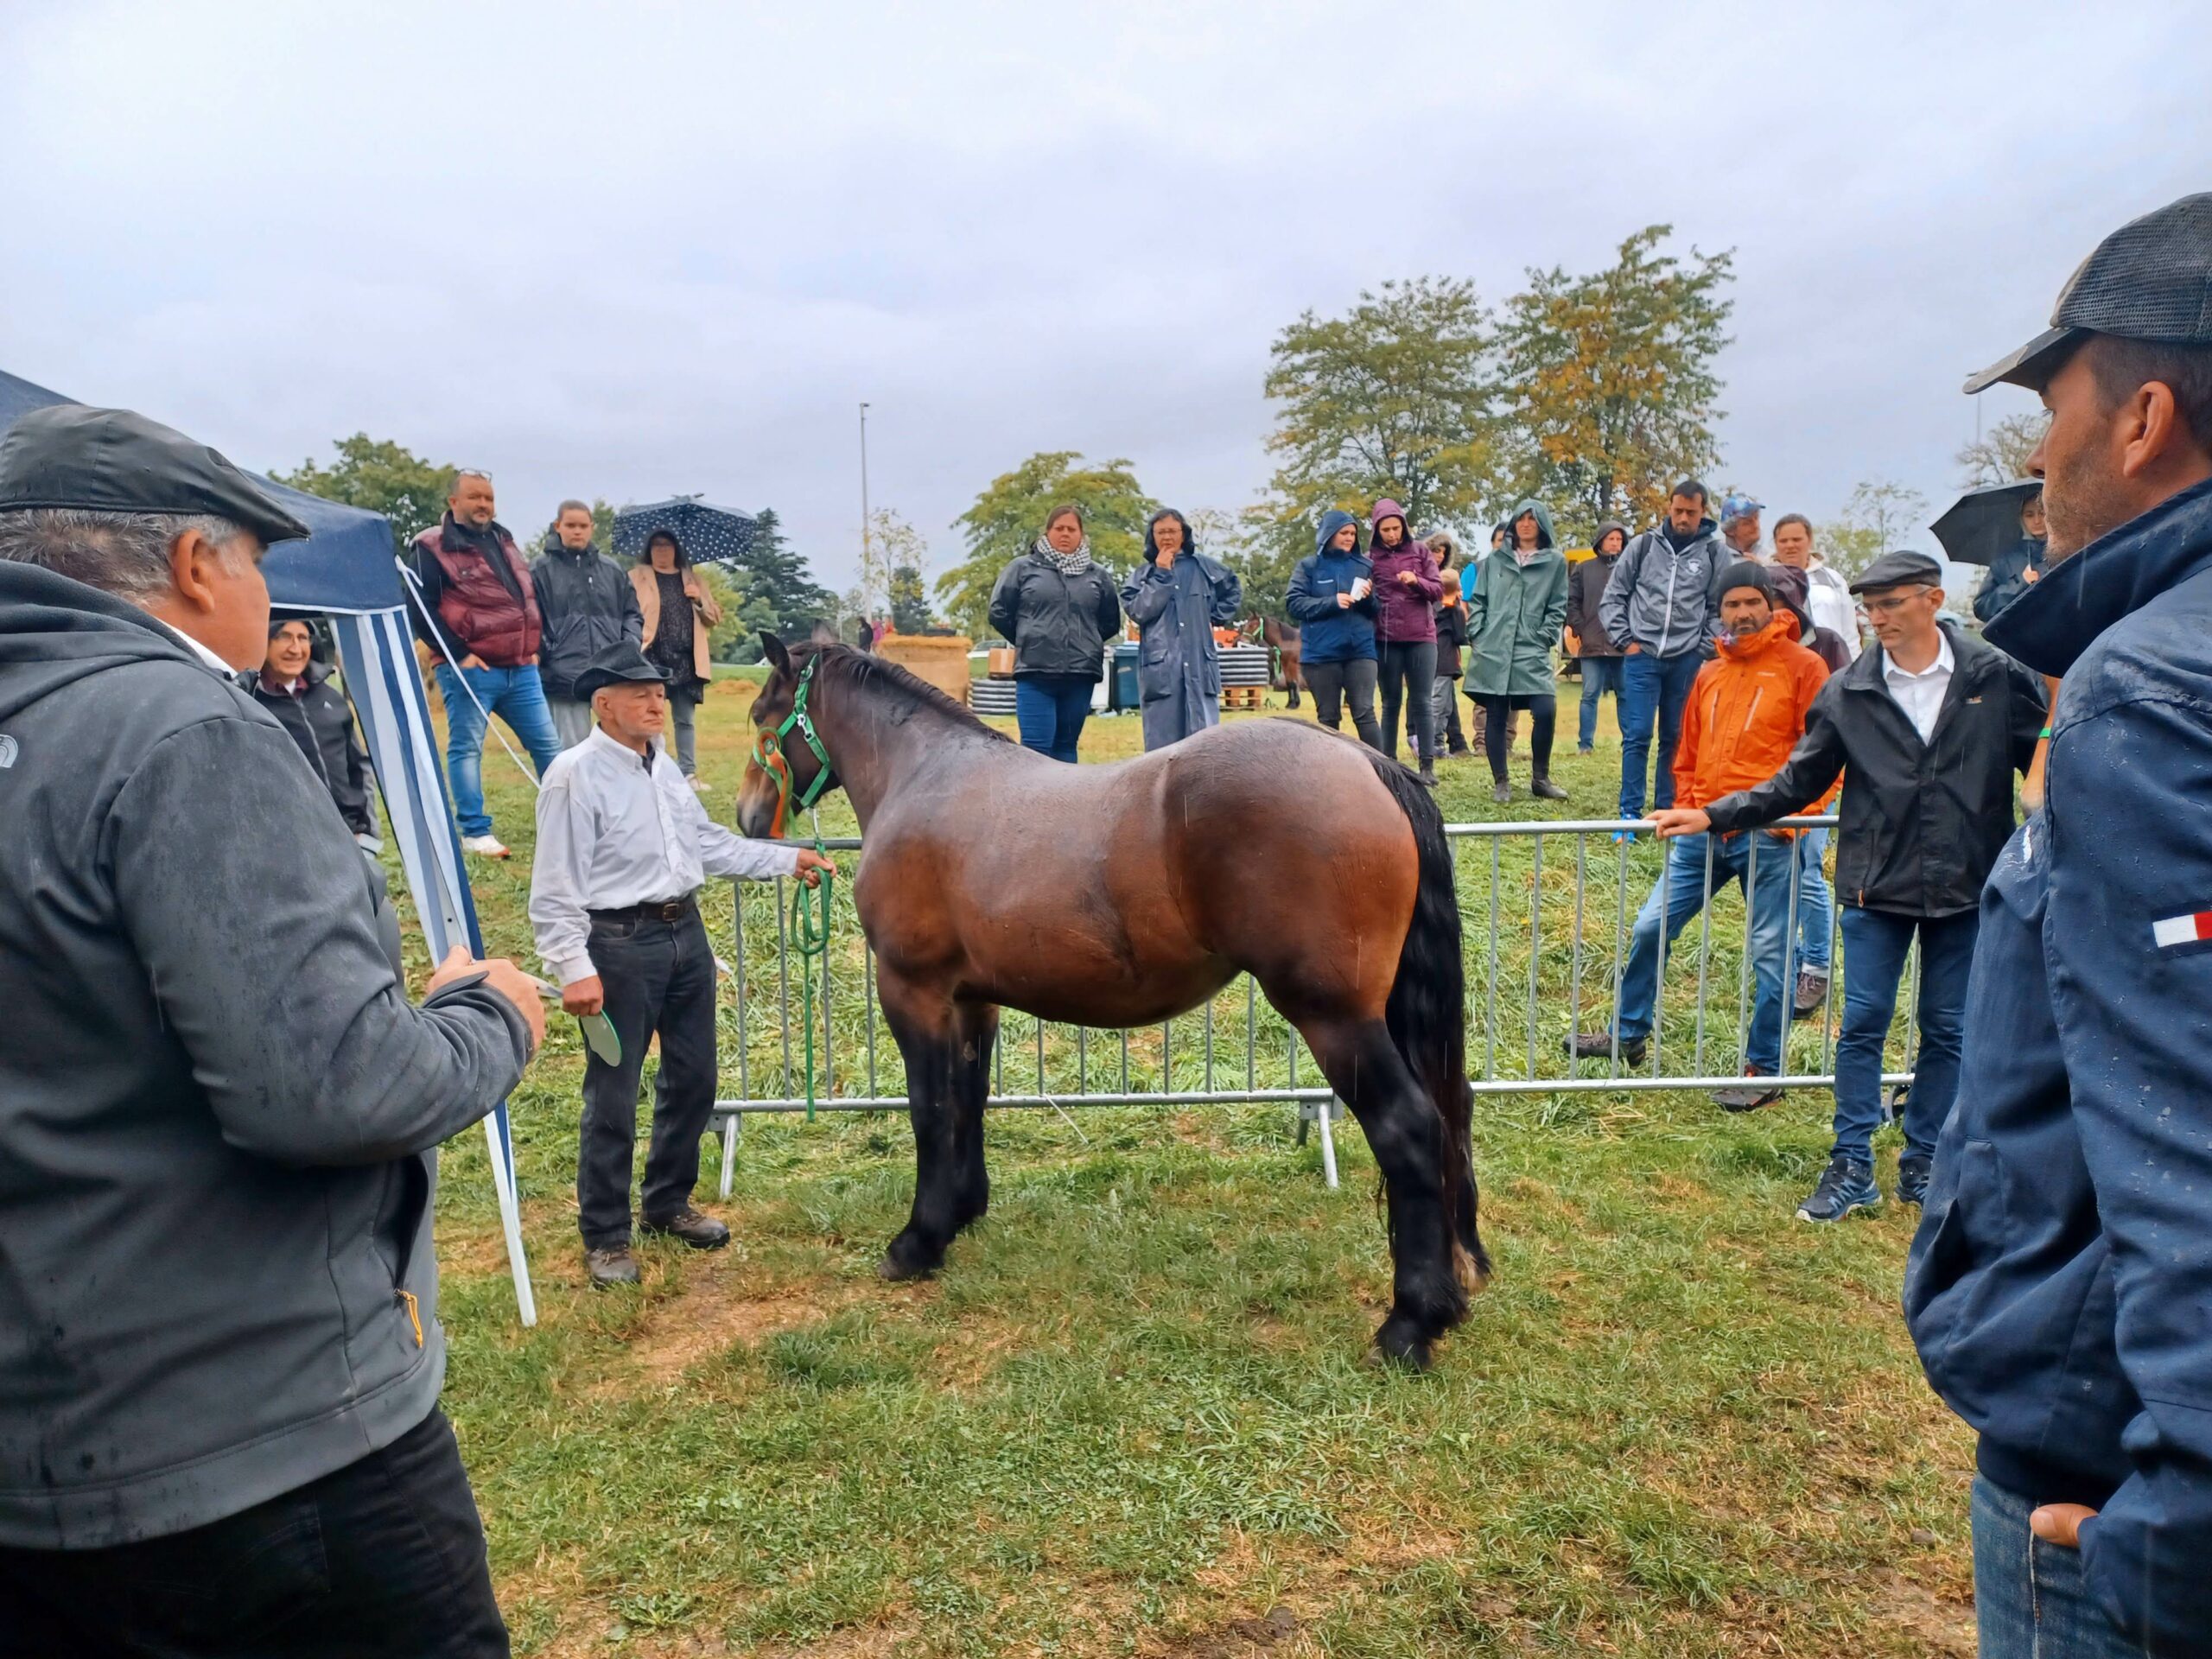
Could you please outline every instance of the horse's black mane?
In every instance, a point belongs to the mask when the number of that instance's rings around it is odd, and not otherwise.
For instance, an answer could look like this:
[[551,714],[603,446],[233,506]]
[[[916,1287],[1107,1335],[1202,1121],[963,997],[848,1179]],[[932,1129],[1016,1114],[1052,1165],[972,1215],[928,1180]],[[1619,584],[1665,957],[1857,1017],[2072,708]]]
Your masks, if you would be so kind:
[[1002,742],[1012,741],[1006,734],[979,719],[968,707],[900,666],[842,644],[793,646],[791,653],[795,671],[802,667],[810,655],[817,662],[817,674],[849,681],[855,689],[880,694],[906,713],[928,712],[949,718],[975,734]]

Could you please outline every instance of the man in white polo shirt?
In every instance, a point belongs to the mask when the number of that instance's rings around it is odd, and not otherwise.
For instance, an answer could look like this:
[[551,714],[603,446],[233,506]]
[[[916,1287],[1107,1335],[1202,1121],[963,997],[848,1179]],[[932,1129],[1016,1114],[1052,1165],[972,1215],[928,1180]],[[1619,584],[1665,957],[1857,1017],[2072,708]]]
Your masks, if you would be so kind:
[[764,879],[796,874],[813,886],[833,863],[810,849],[743,838],[713,821],[662,745],[668,709],[664,677],[626,638],[600,651],[574,683],[593,709],[597,728],[549,766],[541,784],[530,912],[539,951],[562,989],[563,1007],[579,1017],[605,1013],[621,1046],[613,1063],[593,1053],[587,1061],[577,1189],[588,1271],[595,1287],[635,1283],[630,1189],[642,1059],[651,1035],[659,1033],[662,1060],[641,1203],[643,1229],[708,1250],[728,1243],[728,1227],[690,1207],[703,1135],[716,1093],[715,963],[695,897],[707,875]]

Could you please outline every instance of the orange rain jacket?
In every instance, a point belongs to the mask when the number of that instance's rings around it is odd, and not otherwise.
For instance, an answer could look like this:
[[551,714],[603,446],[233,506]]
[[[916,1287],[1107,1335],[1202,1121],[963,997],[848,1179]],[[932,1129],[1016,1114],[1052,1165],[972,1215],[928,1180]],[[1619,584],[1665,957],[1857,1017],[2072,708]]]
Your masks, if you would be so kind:
[[[1697,808],[1764,782],[1781,769],[1804,731],[1806,714],[1829,671],[1816,653],[1797,643],[1797,618],[1788,610],[1777,610],[1766,627],[1744,639],[1725,639],[1695,678],[1687,703],[1674,763],[1676,805]],[[1840,786],[1840,779],[1820,799],[1798,810],[1806,814],[1824,810]]]

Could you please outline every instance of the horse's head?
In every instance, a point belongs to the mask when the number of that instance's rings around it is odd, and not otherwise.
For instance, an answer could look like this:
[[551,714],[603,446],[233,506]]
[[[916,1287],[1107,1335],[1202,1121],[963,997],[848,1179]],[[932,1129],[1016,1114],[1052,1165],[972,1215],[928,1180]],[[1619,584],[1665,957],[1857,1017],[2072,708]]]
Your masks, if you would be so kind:
[[821,691],[816,667],[824,652],[818,645],[800,646],[797,660],[775,633],[763,632],[762,643],[770,673],[752,708],[755,738],[738,794],[737,828],[749,837],[781,836],[793,811],[812,803],[837,780],[827,765],[811,719]]

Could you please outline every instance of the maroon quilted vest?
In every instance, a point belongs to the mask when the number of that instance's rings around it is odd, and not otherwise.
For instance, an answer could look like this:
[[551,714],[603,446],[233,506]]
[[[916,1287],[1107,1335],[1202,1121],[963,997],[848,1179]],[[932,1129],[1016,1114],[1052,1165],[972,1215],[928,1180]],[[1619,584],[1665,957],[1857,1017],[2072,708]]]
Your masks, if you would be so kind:
[[493,667],[513,667],[530,663],[539,652],[541,617],[529,570],[511,537],[502,530],[498,545],[517,580],[522,596],[519,601],[484,558],[467,547],[448,548],[442,524],[421,531],[415,543],[430,553],[444,573],[445,583],[437,607],[440,621],[466,649]]

